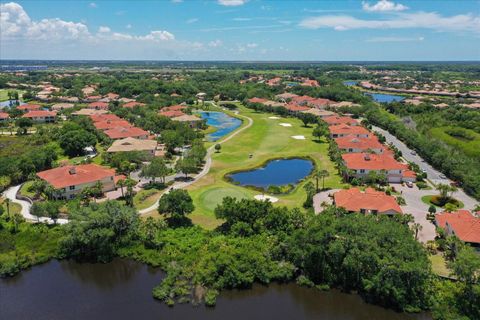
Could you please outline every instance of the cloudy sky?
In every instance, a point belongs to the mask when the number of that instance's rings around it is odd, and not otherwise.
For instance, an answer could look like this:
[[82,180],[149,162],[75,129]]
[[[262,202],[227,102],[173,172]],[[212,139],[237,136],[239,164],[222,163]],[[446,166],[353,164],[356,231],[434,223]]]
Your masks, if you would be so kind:
[[36,1],[0,2],[0,59],[107,59],[150,60],[396,60],[480,60],[480,0],[432,1],[396,1],[384,0],[356,1],[350,0],[325,1],[200,0],[125,1]]

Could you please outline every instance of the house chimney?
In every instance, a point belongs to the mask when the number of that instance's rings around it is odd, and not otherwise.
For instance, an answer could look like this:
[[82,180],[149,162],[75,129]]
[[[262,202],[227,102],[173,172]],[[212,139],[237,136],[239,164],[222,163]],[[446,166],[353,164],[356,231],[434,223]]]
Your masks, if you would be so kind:
[[71,167],[69,170],[69,174],[74,175],[72,174],[76,174],[76,168],[75,167]]
[[365,160],[368,161],[370,160],[370,155],[369,154],[365,154],[364,157]]

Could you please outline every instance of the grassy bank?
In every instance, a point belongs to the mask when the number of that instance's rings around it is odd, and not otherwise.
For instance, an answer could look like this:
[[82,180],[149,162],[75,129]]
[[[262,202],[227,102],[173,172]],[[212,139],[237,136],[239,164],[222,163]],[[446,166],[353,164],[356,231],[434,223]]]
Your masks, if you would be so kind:
[[[216,206],[226,196],[233,196],[239,198],[251,198],[260,192],[238,186],[225,181],[224,176],[232,171],[246,170],[254,168],[273,158],[292,157],[311,157],[315,162],[316,167],[320,170],[325,169],[329,171],[330,176],[324,180],[326,187],[335,188],[342,187],[341,178],[337,175],[334,165],[328,157],[328,143],[316,143],[312,138],[312,128],[305,128],[300,120],[292,118],[269,119],[274,115],[265,113],[258,113],[240,106],[240,114],[253,119],[253,125],[222,145],[221,153],[214,153],[212,157],[212,167],[207,175],[188,188],[196,208],[191,216],[192,220],[206,228],[214,228],[222,222],[215,219],[213,211]],[[301,206],[306,197],[303,185],[309,181],[307,180],[298,185],[290,194],[277,196],[280,200],[276,204],[289,207]],[[296,140],[291,137],[298,135],[304,135],[306,140]],[[290,123],[292,127],[283,127],[279,123]]]

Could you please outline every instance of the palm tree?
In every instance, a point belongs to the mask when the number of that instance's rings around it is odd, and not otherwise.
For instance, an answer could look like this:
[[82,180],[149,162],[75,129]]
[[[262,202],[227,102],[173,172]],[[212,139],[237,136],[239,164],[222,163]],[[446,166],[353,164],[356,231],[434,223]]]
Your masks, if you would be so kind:
[[445,200],[446,199],[448,198],[448,193],[451,189],[451,187],[447,184],[440,184],[436,185],[437,192],[438,190],[441,198]]
[[324,169],[316,173],[317,183],[317,193],[318,191],[318,178],[321,178],[322,180],[322,190],[326,189],[325,188],[325,178],[329,176],[329,172],[326,170]]
[[7,210],[7,216],[10,217],[10,200],[11,199],[7,198],[6,197],[5,202]]
[[124,179],[120,179],[117,183],[121,190],[122,198],[124,198],[124,192],[123,188],[125,185],[125,181]]
[[415,240],[418,240],[418,234],[423,228],[423,226],[422,225],[418,223],[414,223],[412,226],[412,230],[414,231],[415,235]]

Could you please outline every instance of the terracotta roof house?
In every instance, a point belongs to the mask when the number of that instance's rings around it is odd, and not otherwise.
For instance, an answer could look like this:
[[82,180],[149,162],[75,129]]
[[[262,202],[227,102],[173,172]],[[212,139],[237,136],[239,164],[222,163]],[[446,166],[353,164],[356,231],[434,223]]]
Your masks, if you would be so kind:
[[368,187],[364,192],[357,188],[350,188],[352,189],[341,190],[335,193],[334,194],[334,205],[341,207],[350,212],[357,212],[367,214],[385,214],[387,215],[402,214],[402,210],[393,196],[389,196],[384,193]]
[[139,106],[137,107],[145,106],[146,104],[134,101],[126,103],[123,106],[123,107],[128,108],[133,108]]
[[161,111],[179,111],[184,110],[188,108],[188,106],[182,105],[172,105],[174,106],[170,106],[162,108]]
[[285,93],[279,94],[278,93],[275,97],[277,100],[284,101],[284,102],[289,99],[294,99],[292,98],[299,96],[297,95],[292,93],[286,92]]
[[335,115],[336,116],[326,117],[322,119],[330,126],[341,125],[343,125],[344,124],[352,126],[357,126],[358,124],[358,122],[354,119],[350,117],[343,116],[339,116]]
[[106,114],[109,112],[106,110],[87,109],[82,109],[72,113],[72,115],[77,116],[90,116]]
[[[94,122],[113,121],[122,121],[123,119],[114,114],[105,113],[103,114],[94,114],[90,116],[90,119]],[[91,109],[86,109],[89,110]]]
[[363,178],[367,176],[370,171],[375,171],[377,172],[384,171],[386,174],[388,182],[393,183],[399,183],[407,181],[415,182],[415,178],[412,175],[407,165],[399,162],[390,154],[380,154],[358,153],[349,153],[342,155],[343,162],[348,169],[353,171],[353,176],[357,178]]
[[263,105],[270,107],[276,108],[277,107],[284,107],[285,105],[285,103],[281,102],[274,101],[268,100],[264,102]]
[[339,149],[345,152],[350,153],[358,153],[371,151],[380,154],[384,152],[386,148],[386,146],[380,143],[377,137],[373,135],[368,137],[362,138],[355,137],[355,136],[348,135],[334,139]]
[[282,79],[280,77],[276,77],[271,79],[270,79],[266,81],[266,84],[269,86],[274,86],[279,85]]
[[97,182],[101,183],[103,192],[111,191],[115,189],[115,170],[106,168],[95,164],[86,164],[74,166],[72,165],[54,168],[49,170],[38,172],[37,176],[48,183],[56,190],[55,194],[55,198],[60,199],[72,199],[85,188],[94,186]]
[[57,112],[55,111],[51,111],[38,110],[34,111],[29,111],[21,117],[25,118],[29,118],[33,120],[35,122],[44,123],[48,123],[55,122],[55,118],[57,114]]
[[301,112],[314,115],[323,119],[323,118],[335,115],[335,113],[330,111],[318,109],[316,108],[311,108],[309,109]]
[[186,114],[179,110],[169,110],[163,111],[163,108],[158,114],[162,116],[168,117],[169,118],[173,118],[185,115]]
[[96,129],[101,130],[107,130],[119,127],[122,128],[126,128],[134,126],[127,121],[125,120],[105,120],[103,121],[98,121],[94,122],[94,125]]
[[157,149],[157,141],[153,140],[143,140],[129,137],[129,138],[122,139],[114,141],[111,147],[106,151],[112,153],[120,152],[137,151],[142,151],[155,156]]
[[95,95],[93,96],[88,96],[87,95],[86,100],[90,101],[94,101],[99,100],[103,97],[99,95]]
[[149,135],[150,134],[146,131],[137,127],[130,127],[126,128],[122,127],[118,127],[107,130],[103,132],[112,139],[115,140],[122,139],[130,137],[141,139],[148,139]]
[[92,102],[88,104],[88,108],[92,109],[101,110],[108,110],[108,103],[104,102],[100,102],[96,101],[98,102]]
[[23,105],[17,106],[17,109],[23,111],[32,111],[39,110],[43,107],[41,105],[33,104],[25,104]]
[[310,107],[306,106],[299,105],[294,103],[290,103],[286,105],[285,104],[284,108],[294,113],[306,111],[310,109]]
[[291,101],[293,103],[301,105],[305,105],[309,103],[311,101],[316,100],[315,98],[308,96],[303,95],[305,96],[297,96],[292,98]]
[[346,107],[358,107],[361,105],[348,101],[343,101],[339,102],[334,102],[330,104],[329,103],[329,107],[335,108]]
[[8,121],[9,117],[10,118],[9,114],[4,112],[0,112],[0,122]]
[[252,103],[258,103],[262,104],[267,101],[269,100],[267,99],[254,97],[247,100],[249,101],[247,102]]
[[352,126],[345,124],[340,124],[342,125],[337,125],[329,126],[330,136],[333,138],[337,138],[347,136],[352,136],[360,138],[364,138],[368,137],[373,134],[364,127],[362,126]]
[[466,210],[459,210],[450,213],[448,212],[444,212],[435,215],[435,222],[437,226],[444,229],[448,235],[454,235],[464,242],[469,243],[476,247],[480,246],[480,219],[478,216],[474,216],[470,211]]
[[74,104],[70,103],[58,103],[51,106],[52,110],[59,111],[72,108],[74,107]]
[[312,107],[321,109],[326,107],[334,103],[336,103],[335,102],[328,99],[318,98],[316,98],[316,99],[308,101],[307,104]]
[[304,80],[301,84],[301,86],[314,87],[318,87],[319,85],[318,81],[317,80],[313,80],[307,79],[308,80]]
[[125,103],[134,102],[135,100],[136,99],[127,98],[123,97],[123,98],[118,99],[119,101]]
[[106,94],[106,97],[111,100],[117,100],[119,97],[119,95],[115,93],[110,93]]

